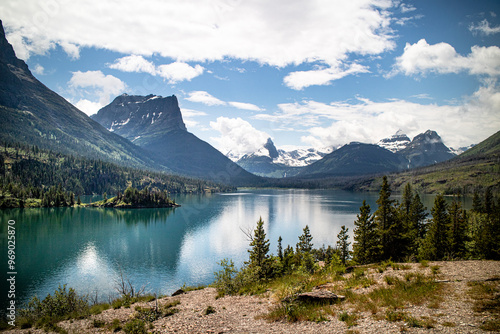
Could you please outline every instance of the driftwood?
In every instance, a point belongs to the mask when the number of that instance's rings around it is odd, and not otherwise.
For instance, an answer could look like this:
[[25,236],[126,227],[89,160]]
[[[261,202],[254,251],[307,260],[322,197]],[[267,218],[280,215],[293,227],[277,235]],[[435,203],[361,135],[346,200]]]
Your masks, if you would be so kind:
[[172,297],[175,296],[185,293],[186,292],[182,289],[179,289],[176,291],[171,295]]
[[311,292],[307,292],[298,294],[285,298],[282,302],[302,301],[313,302],[334,302],[344,300],[346,296],[337,295],[329,291],[320,289],[322,290],[315,290]]
[[297,299],[305,301],[333,301],[344,300],[346,296],[337,295],[331,292],[326,290],[321,289],[319,290],[315,290],[311,292],[307,292],[303,293],[297,295]]

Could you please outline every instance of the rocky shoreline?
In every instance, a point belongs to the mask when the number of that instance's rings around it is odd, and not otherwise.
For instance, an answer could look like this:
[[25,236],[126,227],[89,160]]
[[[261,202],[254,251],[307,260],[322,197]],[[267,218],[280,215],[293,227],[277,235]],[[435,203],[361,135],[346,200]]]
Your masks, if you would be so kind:
[[[429,262],[428,267],[417,264],[402,264],[400,268],[389,268],[383,272],[370,269],[365,274],[376,283],[370,286],[353,289],[354,294],[365,294],[377,287],[387,286],[389,281],[386,276],[403,278],[410,273],[432,275],[441,287],[439,303],[408,304],[398,311],[421,321],[425,326],[413,326],[404,319],[391,319],[387,316],[392,311],[386,308],[380,308],[376,313],[359,310],[356,305],[351,305],[347,300],[329,306],[333,311],[326,321],[316,322],[305,321],[301,322],[270,321],[265,319],[265,315],[278,303],[277,297],[270,291],[258,296],[228,296],[216,299],[217,293],[213,287],[192,291],[146,303],[133,304],[130,308],[110,309],[86,319],[65,321],[58,325],[69,333],[111,333],[115,330],[110,326],[113,322],[123,324],[135,317],[137,307],[155,307],[156,303],[160,306],[175,301],[175,314],[153,321],[147,330],[150,333],[314,333],[399,333],[403,331],[411,333],[487,333],[483,326],[488,323],[498,324],[498,313],[482,310],[478,310],[472,288],[475,284],[488,284],[496,289],[491,297],[498,307],[500,282],[500,261],[457,261],[455,262]],[[357,319],[354,325],[348,326],[346,322],[339,319],[342,312],[357,314]],[[7,330],[6,333],[45,333],[42,329]],[[321,286],[328,290],[329,282]],[[500,327],[492,330],[500,331]],[[116,332],[124,333],[123,329]]]

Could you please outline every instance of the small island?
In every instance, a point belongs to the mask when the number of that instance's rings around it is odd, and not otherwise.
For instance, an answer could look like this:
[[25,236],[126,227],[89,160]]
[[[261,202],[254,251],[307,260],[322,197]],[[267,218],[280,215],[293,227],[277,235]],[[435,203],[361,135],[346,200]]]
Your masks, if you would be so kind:
[[128,187],[122,195],[119,191],[116,196],[108,199],[105,193],[103,200],[86,205],[92,207],[117,208],[171,208],[180,207],[180,205],[174,202],[176,200],[171,200],[167,191],[151,190],[147,187],[139,191],[139,190],[133,187]]

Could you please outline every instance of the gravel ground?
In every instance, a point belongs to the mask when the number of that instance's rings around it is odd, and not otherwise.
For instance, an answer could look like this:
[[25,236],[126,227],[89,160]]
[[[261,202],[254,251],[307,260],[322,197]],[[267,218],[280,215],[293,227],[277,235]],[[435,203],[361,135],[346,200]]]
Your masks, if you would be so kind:
[[[439,266],[439,272],[435,279],[442,281],[444,291],[441,302],[436,305],[405,305],[404,312],[420,319],[426,319],[434,325],[432,329],[408,327],[403,321],[390,322],[383,319],[385,311],[381,310],[375,316],[368,312],[357,312],[359,318],[356,326],[348,328],[344,322],[339,321],[337,315],[324,322],[299,322],[293,323],[281,322],[269,322],[261,317],[276,303],[272,296],[232,296],[216,299],[216,291],[212,288],[188,292],[175,297],[167,297],[158,301],[160,305],[176,300],[181,303],[174,307],[180,311],[171,316],[159,319],[153,323],[153,327],[148,331],[152,333],[294,333],[300,334],[311,333],[399,333],[403,331],[411,333],[487,333],[478,327],[492,317],[489,313],[475,313],[472,308],[473,301],[468,293],[470,287],[466,284],[471,281],[482,281],[492,278],[500,278],[500,261],[458,261],[456,262],[430,262],[428,267],[423,267],[419,264],[404,264],[411,267],[404,270],[394,270],[389,268],[381,274],[371,268],[367,274],[380,286],[387,285],[383,277],[388,275],[402,277],[407,273],[413,271],[431,275],[431,266]],[[89,319],[74,321],[66,321],[58,324],[69,333],[111,333],[110,329],[105,327],[117,318],[122,325],[135,316],[135,305],[147,306],[146,304],[135,304],[131,308],[105,311]],[[337,314],[341,310],[349,310],[352,306],[341,303],[332,306]],[[10,330],[5,333],[43,333],[42,330]],[[102,328],[94,328],[94,320],[104,321],[107,325]],[[355,293],[365,293],[375,287],[355,290]],[[211,306],[216,312],[206,315],[205,310]],[[150,302],[149,306],[153,306],[156,302]]]

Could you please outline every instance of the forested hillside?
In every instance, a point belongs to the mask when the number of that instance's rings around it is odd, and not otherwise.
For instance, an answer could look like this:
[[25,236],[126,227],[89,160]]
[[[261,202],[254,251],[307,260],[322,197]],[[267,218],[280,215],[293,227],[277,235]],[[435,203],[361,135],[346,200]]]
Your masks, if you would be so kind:
[[[43,206],[66,206],[71,204],[71,198],[76,198],[80,195],[103,194],[114,195],[130,186],[140,189],[148,187],[171,193],[199,193],[209,191],[230,191],[234,188],[212,182],[155,172],[119,166],[115,164],[95,159],[89,159],[62,154],[32,146],[16,144],[12,145],[2,144],[0,151],[0,207],[37,206],[47,203]],[[51,200],[42,201],[45,196],[50,196]]]

